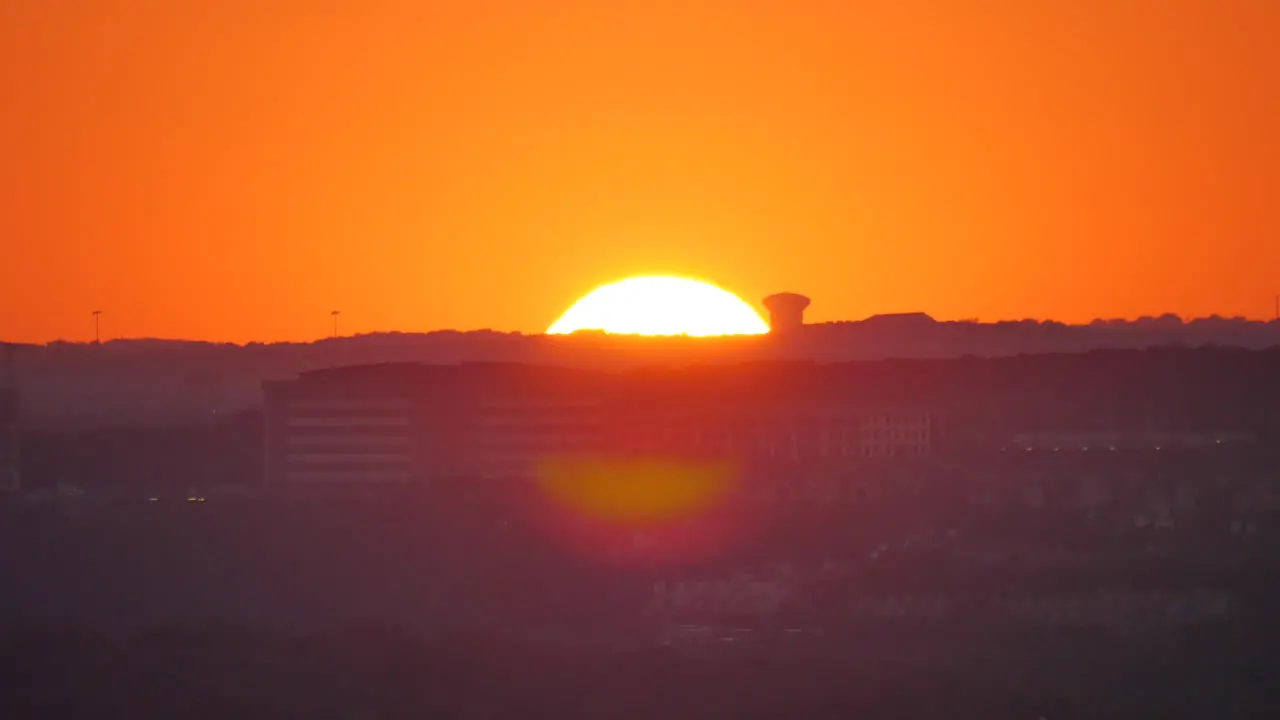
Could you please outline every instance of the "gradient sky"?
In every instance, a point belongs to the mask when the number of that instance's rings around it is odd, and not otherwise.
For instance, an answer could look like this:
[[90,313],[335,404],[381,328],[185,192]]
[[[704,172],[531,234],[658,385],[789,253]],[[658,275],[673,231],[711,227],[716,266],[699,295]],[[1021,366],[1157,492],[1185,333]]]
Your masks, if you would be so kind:
[[1258,0],[0,0],[0,239],[0,338],[21,341],[93,338],[92,309],[103,309],[103,335],[195,338],[228,341],[310,339],[329,333],[331,309],[341,309],[343,332],[486,328],[539,332],[592,286],[633,274],[667,272],[709,278],[751,300],[781,289],[812,295],[812,320],[853,319],[880,312],[924,310],[944,319],[1048,317],[1068,321],[1172,312],[1270,317],[1280,288],[1280,120],[1280,1]]

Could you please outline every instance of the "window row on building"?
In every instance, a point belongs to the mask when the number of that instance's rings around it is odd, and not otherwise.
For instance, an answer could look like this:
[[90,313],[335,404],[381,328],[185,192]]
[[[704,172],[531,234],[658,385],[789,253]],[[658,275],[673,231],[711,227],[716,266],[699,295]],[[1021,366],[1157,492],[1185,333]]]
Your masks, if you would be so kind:
[[[480,370],[463,366],[373,367],[322,372],[290,381],[265,383],[268,482],[422,480],[437,476],[528,474],[541,459],[578,455],[660,455],[837,461],[843,458],[920,458],[930,456],[934,433],[934,416],[918,410],[861,409],[834,398],[789,397],[766,386],[738,394],[638,393],[622,377],[583,373],[579,382],[567,382],[563,370],[492,366]],[[540,372],[555,374],[559,382],[547,382]]]

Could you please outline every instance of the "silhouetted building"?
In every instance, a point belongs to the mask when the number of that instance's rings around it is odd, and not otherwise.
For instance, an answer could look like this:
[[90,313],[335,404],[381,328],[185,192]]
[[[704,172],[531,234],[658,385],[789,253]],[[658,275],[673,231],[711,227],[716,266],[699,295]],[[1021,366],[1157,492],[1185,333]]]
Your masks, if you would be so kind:
[[804,322],[803,313],[811,302],[809,298],[795,293],[784,292],[765,297],[763,303],[770,313],[770,327],[772,333],[782,333],[793,332],[801,327]]
[[932,448],[933,414],[921,410],[863,405],[824,383],[817,371],[788,368],[759,372],[720,368],[611,373],[513,364],[476,363],[456,365],[387,364],[307,372],[296,380],[265,383],[266,482],[291,484],[424,483],[449,476],[519,477],[532,475],[539,460],[569,456],[658,456],[728,458],[770,466],[800,463],[832,466],[881,458],[928,458]]
[[415,414],[420,404],[411,381],[416,366],[384,365],[375,369],[353,368],[304,374],[294,382],[265,382],[264,437],[267,482],[308,483],[316,484],[408,482],[422,463],[419,455],[429,451],[417,443],[418,425]]
[[922,312],[907,312],[905,313],[887,313],[870,316],[862,321],[865,325],[876,326],[894,326],[901,330],[914,330],[918,331],[927,329],[937,324],[936,320],[926,313]]
[[525,475],[531,462],[545,455],[600,451],[599,401],[590,394],[593,372],[499,364],[433,365],[406,363],[338,368],[305,373],[296,381],[265,383],[266,481],[295,483],[425,483],[434,478],[462,475]]
[[20,468],[20,398],[16,391],[9,389],[0,389],[0,491],[16,491],[21,487]]
[[920,412],[870,412],[862,418],[858,440],[862,456],[870,458],[901,457],[928,457],[931,453],[934,425],[931,414]]

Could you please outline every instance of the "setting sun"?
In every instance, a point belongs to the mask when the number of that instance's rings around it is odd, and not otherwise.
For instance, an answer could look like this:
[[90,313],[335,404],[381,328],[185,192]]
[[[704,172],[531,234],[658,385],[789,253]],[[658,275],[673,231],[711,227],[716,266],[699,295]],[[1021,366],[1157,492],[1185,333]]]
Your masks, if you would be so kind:
[[705,282],[677,277],[653,276],[632,278],[599,287],[576,302],[548,330],[548,334],[566,334],[581,330],[599,330],[614,334],[711,336],[734,335],[757,335],[767,333],[769,328],[753,308],[733,293]]

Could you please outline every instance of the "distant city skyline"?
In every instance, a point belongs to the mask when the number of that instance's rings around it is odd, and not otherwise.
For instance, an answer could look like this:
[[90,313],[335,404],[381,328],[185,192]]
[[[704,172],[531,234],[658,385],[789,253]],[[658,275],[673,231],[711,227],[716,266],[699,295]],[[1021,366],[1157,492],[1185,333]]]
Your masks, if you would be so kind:
[[[489,327],[467,328],[439,328],[416,330],[393,328],[339,328],[338,319],[348,317],[341,311],[324,311],[319,314],[324,322],[320,331],[310,336],[289,337],[271,340],[253,338],[233,340],[229,339],[150,335],[128,335],[111,333],[100,323],[105,311],[97,310],[90,313],[92,320],[87,333],[72,333],[48,339],[27,340],[6,336],[0,327],[0,344],[19,345],[44,345],[52,343],[106,343],[117,341],[211,342],[237,345],[287,343],[304,343],[387,334],[424,335],[443,332],[471,333],[488,332],[534,336],[547,334],[547,329],[504,329]],[[944,318],[922,310],[874,313],[863,317],[811,321],[806,313],[804,325],[828,325],[846,323],[859,323],[875,318],[923,315],[938,323],[977,323],[983,325],[994,325],[1030,322],[1084,328],[1101,324],[1138,327],[1147,322],[1174,319],[1187,326],[1197,322],[1240,322],[1265,324],[1280,323],[1280,311],[1267,316],[1228,315],[1216,313],[1200,316],[1183,316],[1170,312],[1158,313],[1129,318],[1119,317],[1100,317],[1078,322],[1064,321],[1052,318],[1016,317],[989,319],[968,317]],[[770,312],[761,302],[751,303],[764,319]],[[715,336],[702,339],[714,341]],[[612,334],[629,334],[606,331]]]

